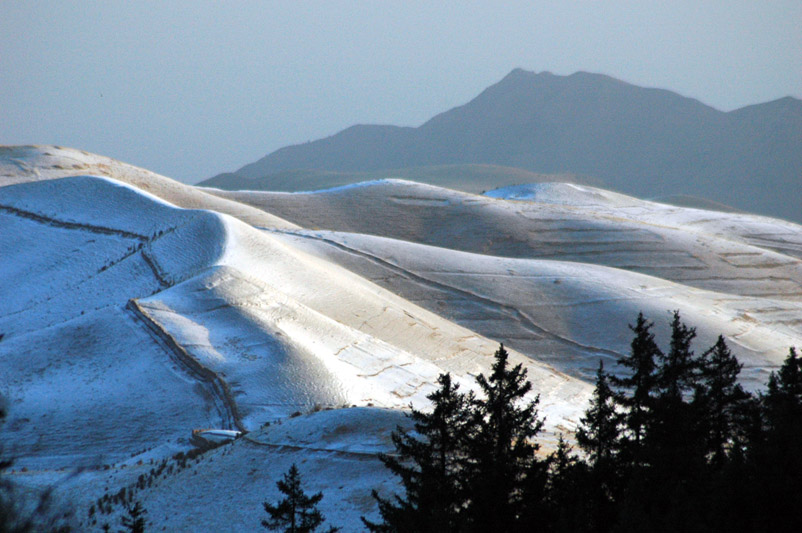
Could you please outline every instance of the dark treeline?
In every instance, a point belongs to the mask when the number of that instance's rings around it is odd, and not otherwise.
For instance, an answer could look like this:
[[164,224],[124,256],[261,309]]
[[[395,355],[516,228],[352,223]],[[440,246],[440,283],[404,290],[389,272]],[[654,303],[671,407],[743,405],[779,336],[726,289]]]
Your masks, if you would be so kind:
[[556,451],[543,458],[534,439],[543,425],[537,411],[538,401],[524,401],[531,388],[521,364],[510,368],[503,344],[496,353],[491,375],[477,377],[481,395],[460,391],[448,374],[439,376],[439,388],[429,396],[434,410],[410,412],[415,432],[394,431],[395,453],[382,456],[382,461],[400,480],[405,492],[387,497],[374,493],[382,520],[375,523],[362,518],[370,532],[555,532],[800,531],[802,527],[802,363],[793,347],[781,368],[770,376],[766,390],[754,396],[737,384],[741,366],[722,338],[699,355],[691,349],[696,330],[685,325],[675,311],[668,350],[660,350],[650,330],[652,325],[642,314],[637,317],[629,354],[619,359],[616,375],[608,373],[600,362],[593,398],[576,432],[577,454],[561,439]]

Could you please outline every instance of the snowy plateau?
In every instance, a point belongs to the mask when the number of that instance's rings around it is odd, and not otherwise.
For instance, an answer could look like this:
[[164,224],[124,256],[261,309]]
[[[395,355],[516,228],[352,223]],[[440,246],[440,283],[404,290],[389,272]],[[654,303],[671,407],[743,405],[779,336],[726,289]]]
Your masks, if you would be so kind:
[[[793,346],[802,346],[802,225],[756,215],[708,211],[651,202],[587,186],[553,183],[514,186],[478,195],[393,179],[304,193],[229,191],[195,187],[101,156],[54,146],[0,147],[0,394],[6,398],[10,416],[0,430],[4,453],[16,459],[9,476],[26,491],[54,487],[54,498],[74,512],[78,530],[99,531],[102,522],[118,523],[119,505],[108,516],[88,513],[102,495],[133,490],[159,531],[257,531],[264,514],[262,502],[279,498],[275,482],[296,462],[307,492],[324,492],[320,508],[330,524],[359,532],[361,515],[377,518],[371,488],[388,494],[398,486],[376,455],[391,450],[390,432],[407,423],[404,413],[411,405],[423,409],[440,373],[449,372],[465,390],[475,387],[474,376],[488,372],[499,341],[510,348],[512,362],[526,367],[546,423],[541,442],[547,451],[561,433],[570,437],[590,398],[593,374],[601,357],[609,370],[629,349],[630,325],[640,311],[653,321],[658,342],[665,346],[673,309],[698,330],[695,348],[703,351],[722,333],[744,366],[741,379],[747,388],[760,389]],[[193,430],[240,430],[244,435],[142,485],[138,480],[175,454],[193,449]]]

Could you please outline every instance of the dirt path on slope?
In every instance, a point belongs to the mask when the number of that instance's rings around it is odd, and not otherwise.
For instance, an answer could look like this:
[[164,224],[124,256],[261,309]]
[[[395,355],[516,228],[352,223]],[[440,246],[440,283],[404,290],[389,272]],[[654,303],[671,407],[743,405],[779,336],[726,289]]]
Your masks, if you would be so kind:
[[4,205],[0,205],[0,211],[5,211],[14,215],[35,221],[39,223],[56,227],[68,229],[90,231],[88,232],[110,235],[115,235],[130,239],[138,240],[143,242],[149,240],[148,236],[138,234],[122,230],[83,223],[65,221],[12,207]]
[[193,378],[204,384],[210,394],[214,398],[226,429],[234,428],[243,432],[247,431],[242,422],[239,411],[228,384],[216,373],[203,365],[184,348],[157,322],[140,306],[136,299],[130,299],[125,309],[132,315],[135,321],[143,325],[150,334],[168,353],[173,361]]

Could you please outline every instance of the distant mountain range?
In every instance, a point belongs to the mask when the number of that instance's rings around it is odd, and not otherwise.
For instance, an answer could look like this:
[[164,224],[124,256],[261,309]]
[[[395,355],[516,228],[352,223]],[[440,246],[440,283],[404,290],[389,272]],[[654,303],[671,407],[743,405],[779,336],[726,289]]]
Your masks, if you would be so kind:
[[[205,181],[200,184],[227,189],[240,188],[286,190],[323,187],[391,175],[396,168],[398,176],[413,180],[416,171],[422,176],[419,181],[454,187],[460,165],[491,165],[508,168],[501,173],[514,174],[509,167],[537,173],[581,176],[580,181],[602,182],[605,187],[641,197],[698,196],[744,210],[802,222],[802,213],[795,200],[802,196],[802,101],[791,96],[725,113],[667,90],[638,87],[604,75],[581,72],[566,76],[515,70],[466,104],[437,115],[417,128],[380,125],[357,125],[315,142],[282,148],[243,168]],[[499,174],[486,166],[484,175],[471,174],[466,190],[487,189],[510,183],[511,174],[499,179]],[[448,183],[441,183],[430,167],[450,167]]]

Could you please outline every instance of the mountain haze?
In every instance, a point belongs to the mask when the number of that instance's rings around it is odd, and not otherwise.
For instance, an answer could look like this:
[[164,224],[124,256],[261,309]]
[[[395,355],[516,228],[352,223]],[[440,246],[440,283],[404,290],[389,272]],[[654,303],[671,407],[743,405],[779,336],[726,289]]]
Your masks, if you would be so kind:
[[230,190],[253,190],[295,192],[337,187],[355,183],[388,179],[405,179],[473,193],[479,193],[496,188],[525,183],[558,182],[590,184],[599,184],[599,180],[573,174],[542,174],[519,168],[485,164],[449,164],[373,170],[375,171],[336,171],[312,169],[300,169],[280,171],[263,178],[255,178],[236,173],[227,173],[218,175],[203,182],[202,186]]
[[[234,172],[235,176],[265,181],[269,184],[253,188],[268,188],[273,174],[304,169],[333,172],[376,172],[381,170],[439,165],[482,164],[516,167],[540,174],[565,173],[583,175],[603,182],[606,188],[642,197],[678,195],[699,196],[744,210],[801,221],[802,213],[788,200],[802,194],[802,101],[789,97],[728,112],[719,111],[696,100],[665,90],[639,87],[604,75],[579,72],[566,77],[517,69],[467,103],[438,115],[417,128],[382,125],[357,125],[315,142],[282,148]],[[233,189],[217,179],[213,186]]]

